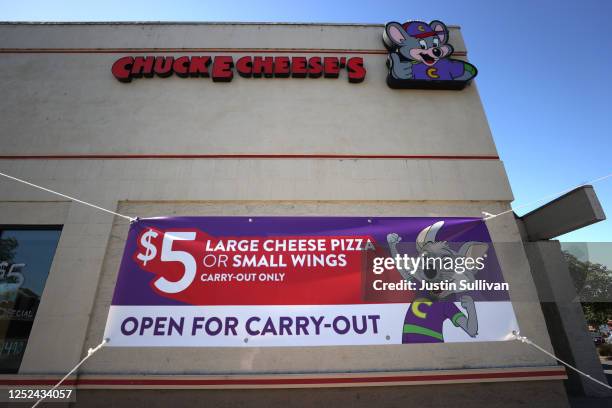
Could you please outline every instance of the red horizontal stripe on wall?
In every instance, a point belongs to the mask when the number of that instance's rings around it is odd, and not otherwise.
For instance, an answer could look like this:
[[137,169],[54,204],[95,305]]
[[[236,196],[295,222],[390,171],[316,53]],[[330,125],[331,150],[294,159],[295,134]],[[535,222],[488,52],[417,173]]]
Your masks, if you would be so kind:
[[[341,384],[370,384],[383,383],[438,382],[476,380],[517,379],[559,377],[565,377],[565,372],[563,368],[551,370],[474,373],[388,376],[364,377],[277,378],[267,378],[251,379],[247,378],[203,379],[143,379],[135,378],[131,379],[119,378],[72,379],[64,381],[64,385],[99,386],[184,386],[263,386],[318,385]],[[54,385],[56,380],[44,379],[0,379],[0,385],[11,386],[35,386]]]
[[[344,54],[367,55],[387,55],[388,51],[381,49],[312,49],[296,48],[298,49],[278,48],[261,49],[255,48],[0,48],[0,53],[6,54],[35,53],[64,53],[68,54],[72,53],[81,54],[117,54],[140,53],[255,53],[259,54],[264,53],[273,53],[318,54]],[[459,56],[465,56],[467,52],[456,52],[452,55]]]
[[495,373],[477,374],[430,375],[374,377],[332,378],[303,378],[295,379],[291,378],[271,379],[247,379],[191,380],[86,380],[79,380],[77,384],[88,385],[122,385],[126,384],[133,385],[167,385],[178,386],[201,385],[302,385],[329,384],[338,384],[404,382],[441,381],[487,379],[494,379],[513,378],[557,376],[561,374],[557,372],[542,371],[542,372]]
[[352,155],[348,154],[344,155],[334,154],[76,154],[72,155],[0,155],[0,160],[72,160],[76,159],[81,160],[85,159],[94,160],[137,159],[411,159],[434,160],[499,160],[499,156],[495,155]]

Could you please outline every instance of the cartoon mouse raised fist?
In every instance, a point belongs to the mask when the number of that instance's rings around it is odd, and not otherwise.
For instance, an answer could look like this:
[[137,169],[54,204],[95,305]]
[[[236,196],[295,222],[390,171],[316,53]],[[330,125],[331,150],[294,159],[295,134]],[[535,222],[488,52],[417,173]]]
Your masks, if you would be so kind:
[[389,70],[387,81],[391,88],[409,88],[434,87],[449,89],[461,89],[472,79],[476,76],[477,70],[472,64],[462,61],[449,58],[455,49],[448,43],[449,37],[449,31],[444,23],[434,20],[428,24],[421,21],[413,21],[402,24],[395,22],[391,22],[386,25],[383,35],[384,44],[390,52],[387,63]]
[[[460,271],[451,265],[431,265],[424,263],[412,271],[398,266],[398,272],[407,281],[426,282],[432,284],[445,282],[454,284],[449,289],[419,290],[416,297],[410,305],[405,316],[402,334],[402,343],[427,343],[444,342],[443,325],[445,320],[449,320],[455,327],[459,327],[469,336],[475,338],[478,334],[478,320],[475,302],[471,296],[461,289],[460,281],[475,282],[478,269]],[[444,225],[444,221],[439,221],[424,228],[418,235],[415,242],[416,252],[425,260],[429,258],[438,259],[475,258],[484,257],[488,249],[488,243],[472,241],[466,242],[457,250],[452,249],[448,243],[437,238],[439,232]],[[392,258],[400,256],[398,246],[403,239],[396,233],[391,233],[386,236]],[[457,296],[463,310],[459,309],[453,301]]]

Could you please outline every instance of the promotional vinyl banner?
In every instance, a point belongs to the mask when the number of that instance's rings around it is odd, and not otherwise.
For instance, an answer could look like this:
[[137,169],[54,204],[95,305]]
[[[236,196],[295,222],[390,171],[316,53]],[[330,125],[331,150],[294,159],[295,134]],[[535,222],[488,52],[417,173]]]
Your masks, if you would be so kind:
[[105,337],[110,340],[108,346],[215,347],[370,345],[511,340],[513,330],[519,330],[507,289],[485,222],[478,218],[318,217],[168,217],[141,219],[131,224],[106,325]]

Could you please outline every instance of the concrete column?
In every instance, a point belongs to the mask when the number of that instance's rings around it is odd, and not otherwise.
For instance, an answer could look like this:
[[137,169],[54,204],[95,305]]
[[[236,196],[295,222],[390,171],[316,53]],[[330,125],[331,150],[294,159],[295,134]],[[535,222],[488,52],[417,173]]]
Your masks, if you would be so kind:
[[[524,242],[525,248],[541,303],[551,341],[556,355],[596,379],[608,383],[605,376],[592,339],[586,329],[587,325],[580,303],[576,299],[576,294],[570,274],[558,241],[546,241]],[[567,387],[569,393],[594,397],[602,397],[612,395],[607,389],[580,375],[569,369]]]

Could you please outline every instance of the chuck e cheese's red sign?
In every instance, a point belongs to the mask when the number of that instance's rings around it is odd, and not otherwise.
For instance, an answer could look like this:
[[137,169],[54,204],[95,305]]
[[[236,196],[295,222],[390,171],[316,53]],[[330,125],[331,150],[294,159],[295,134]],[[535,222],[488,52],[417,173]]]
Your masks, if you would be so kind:
[[291,78],[338,78],[344,72],[349,82],[358,83],[364,80],[366,73],[362,57],[314,56],[309,57],[301,56],[244,56],[237,58],[230,56],[223,55],[211,56],[204,56],[126,56],[118,59],[112,66],[112,72],[116,79],[122,82],[131,82],[133,78],[168,77],[174,75],[184,78],[191,77],[199,77],[210,78],[215,82],[228,82],[232,80],[235,72],[246,78]]

